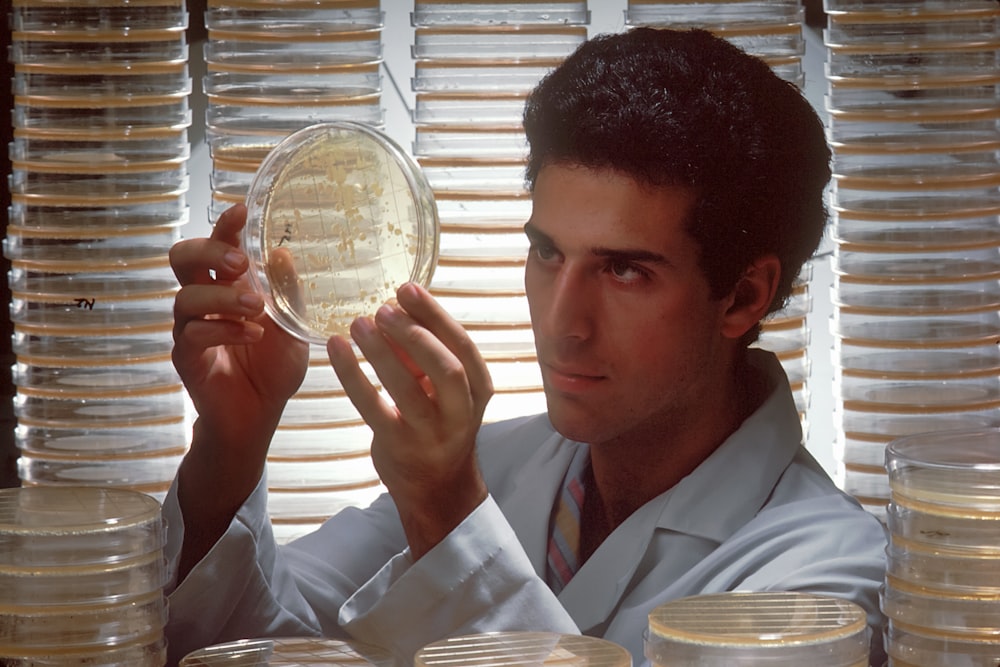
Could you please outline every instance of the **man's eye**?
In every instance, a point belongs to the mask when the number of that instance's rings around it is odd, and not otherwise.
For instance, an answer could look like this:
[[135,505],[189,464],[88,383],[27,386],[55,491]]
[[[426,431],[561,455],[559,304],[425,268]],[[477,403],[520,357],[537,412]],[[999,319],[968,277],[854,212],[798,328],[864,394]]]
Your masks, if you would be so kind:
[[538,244],[531,244],[531,250],[539,259],[546,260],[551,259],[557,254],[554,248],[548,245]]
[[646,271],[628,262],[612,262],[609,267],[609,272],[618,279],[625,282],[630,282],[641,279],[647,275]]

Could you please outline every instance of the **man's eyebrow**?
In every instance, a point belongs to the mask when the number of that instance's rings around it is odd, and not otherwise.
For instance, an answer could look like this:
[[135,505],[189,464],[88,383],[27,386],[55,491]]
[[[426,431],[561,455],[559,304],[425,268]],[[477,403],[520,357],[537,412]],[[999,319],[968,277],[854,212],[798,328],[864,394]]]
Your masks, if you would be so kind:
[[[595,256],[610,260],[625,262],[640,262],[652,264],[670,264],[669,260],[664,255],[646,249],[636,248],[610,248],[599,246],[591,248],[590,252]],[[529,222],[524,225],[525,233],[532,242],[554,245],[550,237]]]

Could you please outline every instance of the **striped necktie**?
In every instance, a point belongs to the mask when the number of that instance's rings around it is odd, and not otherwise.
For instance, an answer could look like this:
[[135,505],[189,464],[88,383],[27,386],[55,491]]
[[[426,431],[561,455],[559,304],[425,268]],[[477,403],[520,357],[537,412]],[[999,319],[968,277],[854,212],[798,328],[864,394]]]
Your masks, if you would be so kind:
[[547,558],[547,582],[554,593],[559,594],[576,572],[579,566],[580,518],[583,505],[584,491],[583,477],[589,463],[588,446],[579,445],[564,478],[561,493],[550,523],[550,535]]

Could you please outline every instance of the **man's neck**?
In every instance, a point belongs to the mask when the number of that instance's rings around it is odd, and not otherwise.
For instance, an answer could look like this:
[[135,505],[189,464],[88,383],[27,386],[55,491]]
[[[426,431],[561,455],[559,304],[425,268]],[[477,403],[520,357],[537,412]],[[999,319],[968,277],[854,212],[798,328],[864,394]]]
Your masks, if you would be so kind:
[[590,444],[591,474],[588,479],[581,521],[582,557],[587,558],[613,530],[643,505],[673,487],[702,463],[757,409],[766,397],[768,388],[766,379],[761,371],[747,366],[733,385],[734,389],[717,394],[722,397],[716,410],[702,410],[700,419],[686,423],[682,419],[654,425],[641,432],[629,434],[614,441]]

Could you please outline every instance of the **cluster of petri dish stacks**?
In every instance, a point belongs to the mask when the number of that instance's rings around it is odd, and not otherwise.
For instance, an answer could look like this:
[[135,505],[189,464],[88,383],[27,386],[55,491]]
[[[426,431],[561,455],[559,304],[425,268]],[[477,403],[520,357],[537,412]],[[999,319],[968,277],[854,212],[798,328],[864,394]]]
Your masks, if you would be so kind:
[[8,276],[12,297],[16,443],[20,450],[19,474],[24,486],[78,484],[130,488],[161,496],[166,491],[189,439],[188,399],[170,361],[173,294],[177,284],[168,264],[168,253],[190,215],[187,205],[191,77],[188,70],[187,13],[183,0],[147,0],[139,5],[109,0],[77,0],[55,3],[38,0],[14,0],[10,10],[13,101],[9,221],[3,251],[11,266]]
[[523,268],[528,246],[522,228],[530,213],[530,200],[524,185],[524,164],[527,148],[521,121],[525,97],[538,81],[586,39],[589,14],[585,0],[462,2],[454,0],[417,0],[411,17],[414,28],[414,142],[412,151],[432,189],[440,220],[440,251],[430,289],[447,311],[467,328],[489,366],[496,392],[486,409],[485,422],[544,410],[544,401],[523,283]]
[[[319,123],[352,121],[378,128],[384,123],[381,101],[381,77],[383,14],[378,0],[320,0],[316,2],[275,2],[271,0],[209,0],[205,12],[206,40],[203,48],[206,70],[202,85],[207,99],[205,126],[211,162],[212,203],[208,214],[213,221],[233,204],[245,202],[253,178],[267,155],[294,132]],[[270,446],[267,468],[270,512],[277,540],[283,542],[309,531],[344,506],[366,504],[382,489],[368,453],[372,434],[346,396],[321,345],[312,345],[310,365],[301,389],[290,400]]]
[[[645,27],[696,28],[708,30],[767,62],[779,77],[802,88],[805,83],[803,61],[805,53],[804,10],[799,0],[628,0],[625,21],[627,28]],[[808,290],[813,272],[813,265],[807,262],[797,278],[792,295],[781,311],[773,314],[763,325],[760,339],[754,345],[776,353],[787,373],[803,423],[803,428],[807,429],[806,413],[810,400],[808,382],[811,366],[808,351],[810,340],[808,318],[812,310],[812,298]]]
[[122,488],[66,487],[26,487],[0,490],[0,663],[12,667],[91,665],[95,667],[161,667],[166,664],[166,642],[163,629],[167,619],[167,602],[162,590],[168,577],[163,551],[165,532],[158,501],[148,495]]
[[993,0],[826,0],[828,23],[825,31],[828,133],[834,152],[834,180],[831,193],[834,283],[832,287],[837,455],[844,472],[844,488],[883,519],[889,491],[884,466],[884,446],[895,438],[928,431],[992,426],[1000,423],[1000,351],[995,343],[1000,332],[1000,229],[997,225],[1000,197],[1000,6]]
[[796,667],[807,664],[816,667],[869,667],[870,639],[866,612],[856,604],[844,599],[794,592],[727,592],[686,597],[662,604],[650,613],[645,641],[645,654],[653,667],[728,667],[735,665],[750,667]]
[[1000,665],[1000,477],[1000,430],[989,428],[918,434],[900,438],[887,445],[885,457],[891,493],[887,511],[889,535],[886,578],[881,597],[882,608],[888,620],[884,638],[891,666],[951,667],[958,665]]

